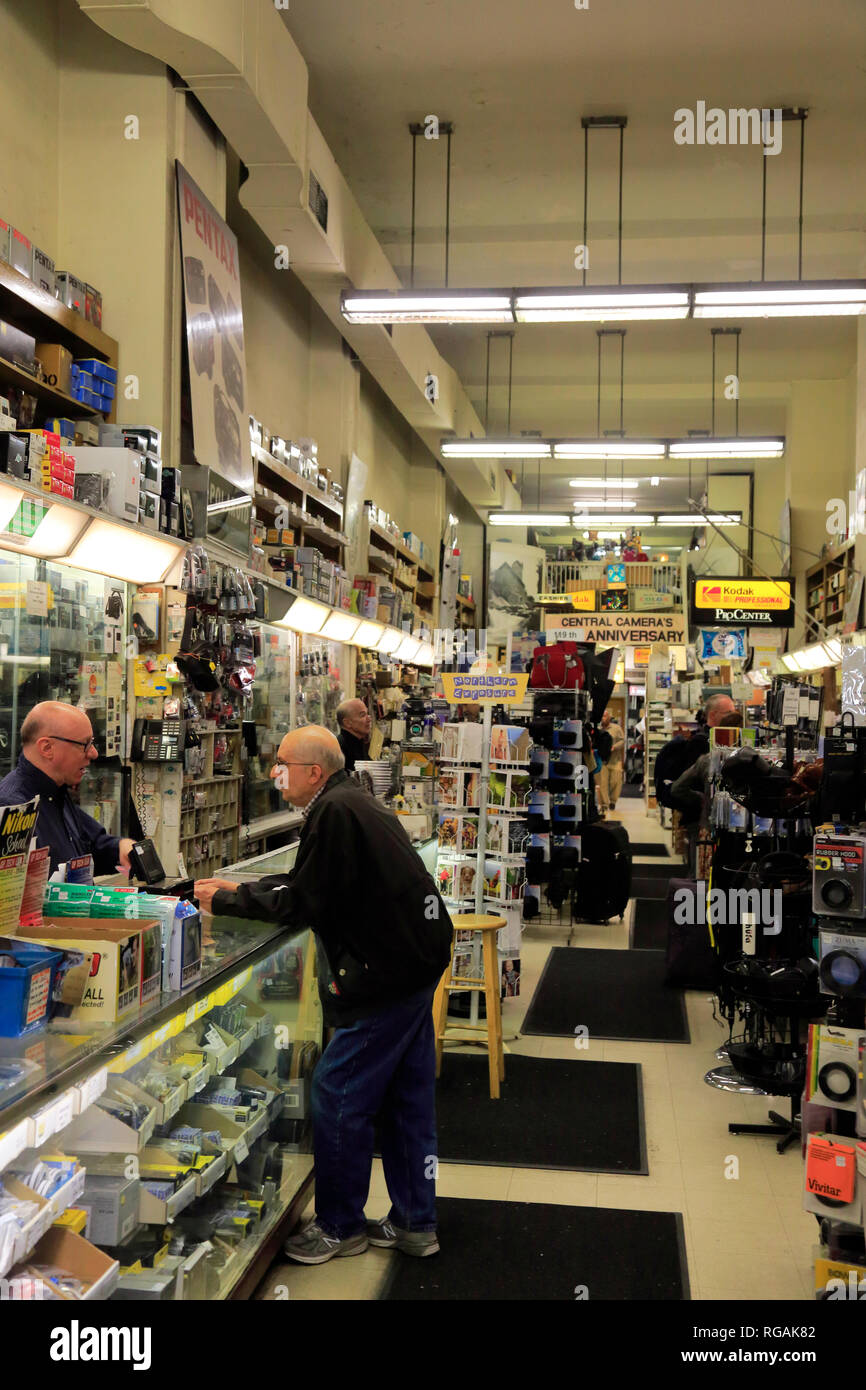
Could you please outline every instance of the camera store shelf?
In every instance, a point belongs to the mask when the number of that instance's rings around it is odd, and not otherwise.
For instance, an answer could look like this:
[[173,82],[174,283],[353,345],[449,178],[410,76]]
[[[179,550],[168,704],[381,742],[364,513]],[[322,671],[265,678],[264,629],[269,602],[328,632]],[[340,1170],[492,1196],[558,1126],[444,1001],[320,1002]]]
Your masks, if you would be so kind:
[[51,296],[5,261],[0,259],[0,318],[7,318],[23,331],[30,333],[38,339],[60,342],[78,356],[95,356],[116,366],[118,358],[118,343],[86,319]]
[[[322,490],[304,479],[291,468],[257,445],[253,444],[251,450],[254,461],[267,469],[283,482],[312,502],[336,516],[342,525],[343,515],[343,506],[326,495]],[[269,487],[265,481],[264,486]]]
[[248,981],[252,967],[275,952],[276,943],[289,944],[304,932],[288,933],[267,923],[221,918],[214,921],[214,938],[224,940],[225,953],[214,959],[203,959],[202,979],[185,991],[166,992],[143,1009],[133,1023],[129,1018],[86,1034],[65,1034],[49,1027],[16,1039],[0,1039],[0,1062],[33,1058],[37,1048],[44,1048],[44,1060],[40,1064],[41,1076],[32,1084],[0,1099],[0,1171],[31,1143],[27,1125],[34,1115],[53,1109],[64,1110],[69,1096],[68,1113],[58,1116],[64,1121],[49,1126],[41,1143],[73,1120],[72,1088],[96,1087],[92,1100],[100,1093],[99,1078],[104,1071],[123,1072],[164,1042],[171,1024],[194,1009],[197,1018],[214,1006],[211,996],[228,986],[236,994]]
[[271,813],[257,818],[246,824],[241,824],[241,830],[246,831],[249,838],[273,831],[298,827],[303,824],[303,815],[299,812],[285,810]]
[[30,372],[0,356],[0,385],[19,387],[36,397],[44,414],[61,414],[67,418],[92,418],[99,413],[71,396],[40,380]]

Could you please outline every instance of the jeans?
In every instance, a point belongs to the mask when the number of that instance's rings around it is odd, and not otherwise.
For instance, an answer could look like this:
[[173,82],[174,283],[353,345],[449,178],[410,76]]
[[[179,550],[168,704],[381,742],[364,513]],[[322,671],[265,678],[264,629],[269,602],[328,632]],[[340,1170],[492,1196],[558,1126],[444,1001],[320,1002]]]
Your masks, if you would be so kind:
[[400,1229],[418,1232],[435,1230],[436,1121],[435,1112],[435,1051],[432,1009],[434,987],[429,987],[349,1026],[338,1028],[315,1070],[312,1086],[316,1205],[316,1219],[326,1234],[343,1240],[365,1230],[364,1209],[369,1190],[374,1143],[374,1121],[379,1122],[384,1173],[392,1204],[387,1218]]

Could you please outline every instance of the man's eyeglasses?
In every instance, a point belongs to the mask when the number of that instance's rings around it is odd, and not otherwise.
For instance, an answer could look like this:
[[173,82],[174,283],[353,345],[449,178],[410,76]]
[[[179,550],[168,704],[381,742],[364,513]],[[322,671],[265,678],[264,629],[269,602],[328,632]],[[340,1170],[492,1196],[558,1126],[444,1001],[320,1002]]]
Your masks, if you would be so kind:
[[274,765],[279,767],[288,768],[292,766],[320,766],[318,763],[297,761],[287,762],[279,758],[277,758]]
[[96,740],[92,737],[86,741],[73,740],[62,736],[50,736],[44,736],[57,741],[62,741],[82,748],[86,754],[92,749],[96,749]]

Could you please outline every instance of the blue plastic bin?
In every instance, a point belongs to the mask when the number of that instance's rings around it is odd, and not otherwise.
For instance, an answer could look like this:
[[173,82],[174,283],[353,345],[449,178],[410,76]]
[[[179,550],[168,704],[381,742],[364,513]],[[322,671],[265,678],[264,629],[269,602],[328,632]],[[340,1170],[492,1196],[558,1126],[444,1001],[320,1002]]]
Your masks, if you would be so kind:
[[4,938],[0,946],[0,956],[11,956],[19,963],[15,966],[0,966],[0,1037],[17,1037],[42,1027],[50,1016],[55,978],[64,953],[36,944]]

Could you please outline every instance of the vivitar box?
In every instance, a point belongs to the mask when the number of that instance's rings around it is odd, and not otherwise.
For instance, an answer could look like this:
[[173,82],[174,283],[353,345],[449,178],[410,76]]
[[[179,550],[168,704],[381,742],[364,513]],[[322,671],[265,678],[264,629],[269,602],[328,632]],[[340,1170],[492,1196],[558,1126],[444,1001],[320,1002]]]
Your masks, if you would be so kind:
[[147,1269],[139,1273],[121,1273],[112,1297],[113,1300],[174,1300],[176,1295],[177,1272],[176,1268],[167,1269],[159,1268]]
[[140,1179],[89,1173],[85,1180],[83,1195],[76,1202],[76,1206],[88,1213],[84,1234],[86,1239],[99,1246],[123,1244],[138,1225],[140,1190]]
[[82,446],[68,450],[75,460],[76,478],[89,474],[97,474],[108,480],[107,495],[102,504],[111,514],[138,525],[142,469],[140,456],[134,451],[123,447],[98,447]]
[[35,359],[35,337],[23,332],[12,325],[0,319],[0,355],[8,361],[21,366],[26,370],[32,371]]
[[[56,291],[55,263],[45,252],[34,246],[33,251],[33,267],[32,278],[38,286],[55,298]],[[0,232],[0,245],[2,245],[2,232]]]

